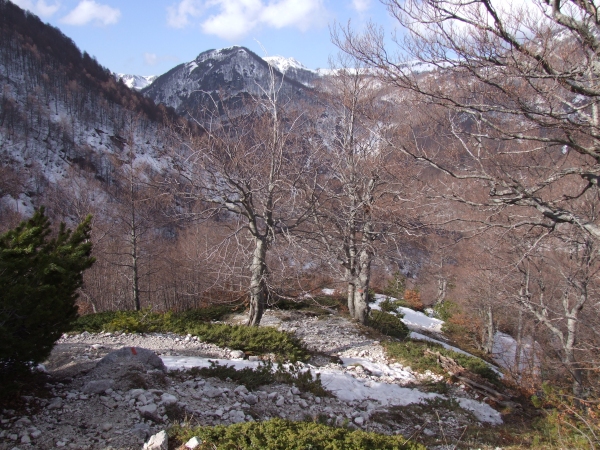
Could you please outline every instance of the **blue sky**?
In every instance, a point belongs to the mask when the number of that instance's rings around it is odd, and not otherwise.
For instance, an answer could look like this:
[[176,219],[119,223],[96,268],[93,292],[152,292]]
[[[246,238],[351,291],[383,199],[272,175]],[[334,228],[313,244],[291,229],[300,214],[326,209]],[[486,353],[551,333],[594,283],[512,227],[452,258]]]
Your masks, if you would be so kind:
[[114,72],[143,75],[162,74],[178,64],[192,60],[202,51],[234,45],[246,46],[260,55],[293,57],[311,69],[328,67],[328,57],[337,53],[337,49],[330,41],[330,27],[336,22],[344,25],[351,19],[353,28],[360,30],[370,20],[384,27],[389,33],[394,23],[378,0],[126,0],[11,0],[16,4],[37,14],[43,20],[57,27],[75,42],[80,49],[96,57],[99,62]]

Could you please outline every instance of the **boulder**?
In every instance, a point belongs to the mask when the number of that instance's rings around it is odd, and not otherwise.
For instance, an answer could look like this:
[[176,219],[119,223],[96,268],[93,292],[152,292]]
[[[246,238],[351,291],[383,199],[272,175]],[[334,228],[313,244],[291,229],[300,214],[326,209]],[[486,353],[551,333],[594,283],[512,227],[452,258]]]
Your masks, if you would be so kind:
[[148,442],[143,445],[143,450],[168,450],[168,437],[166,432],[164,430],[152,436],[151,436]]
[[162,371],[166,371],[166,368],[161,358],[152,351],[150,350],[138,347],[124,347],[108,354],[97,363],[97,367],[105,365],[124,363],[136,363]]

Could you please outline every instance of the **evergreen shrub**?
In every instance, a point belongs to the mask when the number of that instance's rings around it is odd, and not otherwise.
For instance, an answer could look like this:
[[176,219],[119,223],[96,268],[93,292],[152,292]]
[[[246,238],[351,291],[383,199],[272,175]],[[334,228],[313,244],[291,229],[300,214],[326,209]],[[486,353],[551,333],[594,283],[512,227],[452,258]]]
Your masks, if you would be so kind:
[[47,358],[56,342],[77,316],[76,300],[78,296],[77,291],[83,281],[83,271],[91,266],[95,260],[90,256],[92,245],[89,240],[91,231],[91,216],[87,217],[73,232],[62,223],[55,237],[51,237],[50,222],[40,207],[31,218],[0,236],[0,375],[3,381],[18,377],[20,373]]

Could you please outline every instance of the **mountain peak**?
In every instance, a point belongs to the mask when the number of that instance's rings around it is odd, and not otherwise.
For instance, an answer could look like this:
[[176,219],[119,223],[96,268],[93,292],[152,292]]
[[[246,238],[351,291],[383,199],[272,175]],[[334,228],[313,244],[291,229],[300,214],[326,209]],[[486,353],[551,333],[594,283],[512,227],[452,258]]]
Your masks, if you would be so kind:
[[117,80],[122,80],[124,84],[130,88],[138,91],[150,85],[157,77],[156,75],[145,76],[126,74],[119,73],[114,75]]
[[283,73],[287,72],[289,69],[293,69],[310,70],[305,66],[301,63],[292,57],[288,58],[281,56],[268,56],[263,58],[268,64],[274,67],[278,70]]

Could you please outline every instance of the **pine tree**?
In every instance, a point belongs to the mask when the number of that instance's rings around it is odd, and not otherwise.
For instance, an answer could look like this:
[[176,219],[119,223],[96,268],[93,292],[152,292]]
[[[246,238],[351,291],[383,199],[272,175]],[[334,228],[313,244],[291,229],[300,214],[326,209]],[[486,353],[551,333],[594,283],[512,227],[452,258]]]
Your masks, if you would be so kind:
[[83,271],[93,264],[94,258],[90,256],[92,245],[90,241],[91,225],[90,215],[72,232],[62,224],[56,236],[52,238],[49,219],[44,215],[44,208],[39,208],[33,217],[0,236],[0,373],[2,379],[14,377],[33,364],[41,362],[48,357],[55,343],[77,316],[76,300],[78,296],[77,291],[83,280]]

